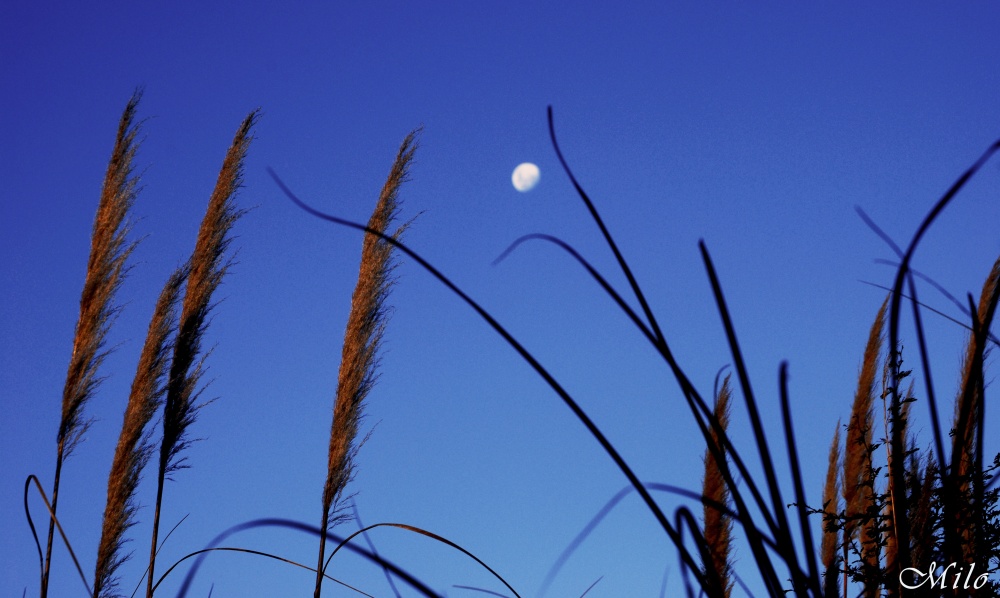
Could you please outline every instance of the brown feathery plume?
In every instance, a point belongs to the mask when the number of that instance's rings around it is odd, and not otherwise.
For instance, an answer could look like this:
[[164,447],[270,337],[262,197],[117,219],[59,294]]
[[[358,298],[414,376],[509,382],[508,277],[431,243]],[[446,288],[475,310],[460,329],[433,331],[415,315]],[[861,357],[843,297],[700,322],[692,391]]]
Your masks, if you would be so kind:
[[[962,359],[961,377],[955,409],[952,454],[951,477],[955,482],[955,500],[949,502],[949,506],[969,505],[975,502],[970,494],[970,485],[976,453],[975,448],[979,415],[982,399],[978,377],[982,377],[984,361],[989,353],[988,344],[977,348],[977,341],[974,334],[970,332],[966,351]],[[948,527],[959,531],[960,550],[954,557],[971,563],[975,557],[974,514],[970,508],[948,508],[951,523]],[[1000,289],[1000,258],[994,264],[983,286],[976,316],[980,328],[990,316],[989,309]],[[977,360],[977,349],[982,353]]]
[[136,508],[134,498],[142,470],[152,455],[153,447],[147,427],[161,404],[165,388],[164,382],[171,350],[170,336],[175,327],[176,307],[187,271],[183,267],[176,270],[168,280],[157,301],[132,385],[108,480],[107,500],[98,552],[93,593],[94,598],[109,598],[117,595],[116,569],[131,555],[121,553],[125,540],[124,533],[133,525]]
[[[879,310],[870,331],[863,359],[856,393],[846,434],[842,489],[842,495],[844,499],[845,515],[843,535],[844,559],[847,563],[847,549],[859,528],[858,521],[867,512],[872,496],[871,487],[866,484],[866,477],[870,471],[873,418],[872,407],[874,400],[875,377],[882,346],[886,299]],[[844,586],[844,595],[847,596],[847,577],[845,571]]]
[[201,340],[208,326],[208,316],[212,309],[212,295],[221,283],[230,264],[224,259],[230,240],[229,233],[235,222],[244,212],[235,207],[234,196],[242,184],[243,162],[252,139],[250,132],[259,117],[259,111],[255,110],[248,115],[240,126],[226,155],[199,231],[194,250],[188,263],[188,274],[167,386],[163,417],[163,439],[160,447],[157,494],[155,505],[147,584],[147,598],[152,598],[159,522],[164,482],[167,474],[185,467],[179,455],[190,443],[186,436],[187,429],[195,420],[198,408],[198,383],[203,370],[203,357],[199,358],[201,351]]
[[[705,454],[704,461],[703,498],[711,502],[704,505],[703,515],[704,537],[711,556],[711,563],[706,563],[706,571],[711,567],[720,580],[722,597],[729,598],[733,585],[730,562],[732,521],[717,505],[725,507],[729,505],[729,492],[719,464],[710,447]],[[723,433],[729,425],[731,392],[730,377],[727,375],[715,400],[714,415]],[[724,455],[724,450],[718,433],[713,426],[711,433],[711,443],[718,453]]]
[[[61,419],[57,437],[57,454],[51,501],[52,513],[56,512],[62,466],[89,426],[83,415],[83,409],[101,381],[97,371],[107,354],[104,348],[106,337],[118,309],[114,304],[114,297],[123,282],[127,269],[126,262],[135,245],[125,242],[132,225],[127,217],[137,195],[137,177],[133,176],[133,162],[138,146],[136,137],[138,130],[134,120],[141,93],[137,90],[129,100],[120,118],[115,144],[110,158],[92,231],[91,248],[80,304],[80,315],[76,326],[71,357],[63,393]],[[41,579],[40,596],[45,598],[47,594],[55,522],[50,519]]]
[[[962,489],[967,489],[969,474],[974,456],[976,425],[981,397],[976,384],[969,384],[972,378],[976,352],[976,339],[970,331],[966,352],[963,357],[958,397],[956,401],[952,458],[955,475],[960,479],[965,479]],[[984,284],[978,306],[977,319],[981,323],[985,320],[990,303],[1000,288],[1000,258],[994,264]],[[983,349],[983,360],[988,352],[988,344]],[[967,391],[966,386],[971,386]]]
[[[355,443],[365,398],[376,381],[379,348],[385,328],[388,308],[386,302],[393,281],[391,274],[393,267],[392,254],[393,246],[371,233],[365,233],[358,280],[354,290],[342,351],[328,453],[328,471],[322,495],[321,533],[314,596],[319,598],[322,589],[326,533],[335,522],[340,498],[353,473],[353,459],[358,447]],[[407,180],[408,170],[417,146],[417,131],[412,131],[403,140],[368,224],[369,229],[385,234],[399,211],[398,191],[402,183]],[[405,225],[391,235],[398,239]]]
[[[839,541],[839,533],[834,516],[839,512],[839,479],[838,474],[840,470],[840,422],[838,422],[829,452],[827,473],[822,496],[822,508],[824,512],[824,525],[821,546],[821,561],[824,568],[824,595],[828,598],[835,598],[837,594],[837,548]],[[828,518],[827,513],[832,514]]]

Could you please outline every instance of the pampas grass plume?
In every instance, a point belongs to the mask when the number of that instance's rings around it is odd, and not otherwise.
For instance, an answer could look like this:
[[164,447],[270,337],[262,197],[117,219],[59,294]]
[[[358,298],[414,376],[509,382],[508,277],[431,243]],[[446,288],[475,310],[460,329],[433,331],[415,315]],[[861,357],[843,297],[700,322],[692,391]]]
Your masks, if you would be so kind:
[[[824,571],[824,592],[830,598],[834,598],[837,594],[837,549],[839,542],[839,531],[832,521],[824,521],[823,533],[821,543],[821,561]],[[824,513],[835,514],[839,512],[839,478],[841,450],[840,445],[840,422],[838,422],[830,448],[828,459],[828,468],[822,495],[822,508]]]
[[[733,585],[730,563],[732,520],[713,504],[705,504],[703,514],[705,540],[712,558],[711,566],[716,573],[721,583],[722,596],[729,598]],[[729,502],[729,493],[719,463],[710,448],[704,458],[705,470],[702,495],[714,504],[726,506]],[[726,376],[715,402],[714,415],[723,433],[729,425],[731,391],[730,376]],[[724,455],[720,436],[713,427],[711,434],[711,440],[716,450]]]
[[178,268],[168,280],[157,301],[132,385],[108,480],[107,502],[105,508],[95,574],[94,598],[116,596],[117,582],[115,571],[130,555],[122,553],[125,532],[133,525],[136,508],[134,498],[142,470],[152,455],[153,448],[148,427],[161,403],[165,389],[164,382],[172,346],[170,340],[175,324],[177,301],[187,273],[186,268]]
[[[967,480],[961,485],[963,491],[969,486],[967,481],[974,457],[974,451],[980,399],[978,385],[973,384],[966,390],[974,373],[975,354],[977,349],[975,336],[970,332],[966,350],[962,360],[961,377],[955,411],[953,427],[955,431],[952,455],[953,467],[958,478]],[[1000,288],[1000,258],[994,264],[983,286],[978,306],[977,318],[980,323],[984,321],[991,301]],[[988,348],[983,348],[983,360],[988,352]]]
[[[101,381],[97,371],[107,354],[104,348],[106,337],[118,308],[114,304],[114,296],[122,284],[127,269],[126,262],[135,245],[125,242],[131,227],[127,217],[137,194],[137,179],[133,174],[133,162],[137,149],[137,127],[134,120],[141,93],[137,90],[129,100],[119,121],[116,139],[106,173],[92,232],[90,253],[80,304],[80,313],[74,334],[73,347],[63,392],[61,417],[57,440],[57,456],[51,500],[53,514],[57,507],[62,466],[90,425],[83,415],[84,408]],[[50,521],[39,596],[46,598],[55,522]]]
[[[863,358],[856,392],[847,429],[844,453],[842,491],[846,516],[843,529],[844,561],[847,561],[847,548],[858,530],[858,518],[865,514],[872,499],[871,490],[864,482],[870,468],[873,420],[872,408],[875,394],[875,378],[883,343],[884,318],[888,299],[881,306],[871,327]],[[847,595],[847,580],[845,575],[843,592]],[[864,556],[867,561],[871,556],[866,552]],[[863,549],[866,544],[862,538]]]
[[201,341],[208,325],[208,317],[213,307],[212,296],[221,283],[230,263],[224,258],[230,241],[229,234],[233,225],[243,212],[235,207],[235,196],[242,183],[243,162],[252,139],[251,131],[259,116],[259,111],[255,110],[248,115],[240,126],[226,155],[199,231],[194,250],[187,265],[188,273],[166,392],[163,419],[163,438],[160,448],[157,491],[150,553],[149,576],[147,580],[147,598],[152,597],[154,581],[153,576],[164,481],[168,474],[185,466],[179,455],[188,446],[187,431],[197,416],[198,383],[203,370],[203,358],[201,354]]
[[[327,475],[322,494],[321,534],[314,597],[319,598],[322,587],[326,533],[335,522],[339,501],[353,473],[353,458],[357,448],[355,444],[364,400],[377,378],[378,353],[387,318],[386,302],[392,282],[392,246],[373,234],[365,233],[358,279],[352,298],[352,303],[344,338],[329,446]],[[407,177],[410,164],[417,146],[416,139],[417,131],[413,131],[403,140],[368,224],[369,229],[385,234],[399,212],[398,190]],[[405,226],[395,231],[392,236],[397,239]]]

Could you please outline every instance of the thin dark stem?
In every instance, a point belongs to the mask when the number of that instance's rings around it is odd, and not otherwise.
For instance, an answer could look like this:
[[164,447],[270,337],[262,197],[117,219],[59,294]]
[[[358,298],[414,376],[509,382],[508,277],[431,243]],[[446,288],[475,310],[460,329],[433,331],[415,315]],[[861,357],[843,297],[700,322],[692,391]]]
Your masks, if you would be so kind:
[[815,560],[811,555],[815,554],[815,548],[811,528],[809,524],[801,470],[799,462],[791,413],[788,389],[788,362],[782,362],[779,369],[779,387],[784,429],[795,495],[796,505],[809,573],[808,581],[811,590],[818,596],[822,594],[818,568]]
[[[27,499],[29,490],[32,482],[36,488],[38,493],[46,507],[50,519],[50,523],[60,534],[83,584],[87,591],[88,596],[93,593],[89,584],[66,534],[56,516],[54,502],[49,501],[40,482],[36,476],[32,474],[27,477],[25,487],[24,504],[28,521],[34,535],[34,526],[31,520]],[[38,544],[36,535],[36,545]]]
[[157,544],[162,502],[164,481],[165,474],[164,467],[161,466],[158,471],[158,476],[157,493],[154,511],[153,525],[151,535],[150,553],[147,571],[147,587],[146,598],[152,598],[155,587],[154,582],[155,561],[158,550]]
[[[54,531],[54,516],[49,522],[41,580],[40,598],[46,598],[48,589],[53,541]],[[61,472],[64,456],[64,443],[60,442],[57,448],[57,456],[55,472],[53,480],[52,499],[51,503],[53,514],[56,510],[58,501],[58,494],[60,483]]]
[[612,251],[633,292],[638,300],[656,338],[662,342],[664,337],[654,316],[631,270],[601,218],[596,208],[576,179],[563,156],[556,138],[554,126],[553,110],[551,104],[547,109],[547,115],[550,137],[553,147],[562,166],[578,194],[584,202],[593,219],[598,226],[607,244]]
[[[303,532],[319,536],[320,532],[318,527],[298,521],[278,518],[266,518],[249,521],[229,528],[215,537],[208,545],[208,550],[215,547],[227,538],[239,532],[260,527],[279,527]],[[432,598],[443,598],[410,573],[384,558],[365,549],[349,543],[346,548],[370,561],[388,569],[401,580],[425,596]],[[203,549],[197,553],[197,558],[185,578],[175,598],[185,598],[204,559],[208,553]],[[324,539],[332,541],[341,542],[342,538],[328,531]],[[184,560],[195,555],[187,555]]]

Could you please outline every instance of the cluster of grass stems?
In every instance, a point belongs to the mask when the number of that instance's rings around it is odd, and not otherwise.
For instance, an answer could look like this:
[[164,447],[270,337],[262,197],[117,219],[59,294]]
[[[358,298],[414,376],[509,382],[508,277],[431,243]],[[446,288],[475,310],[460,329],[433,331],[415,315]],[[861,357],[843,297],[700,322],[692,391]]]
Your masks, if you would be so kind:
[[[563,168],[623,274],[638,309],[569,244],[540,233],[519,238],[496,261],[500,261],[526,241],[537,240],[557,245],[584,269],[645,338],[670,371],[706,445],[701,493],[666,484],[645,484],[561,383],[480,304],[400,240],[407,224],[393,228],[399,212],[399,189],[407,176],[417,144],[417,130],[404,138],[367,226],[323,213],[299,199],[272,171],[275,182],[292,202],[319,219],[364,232],[361,261],[342,349],[318,526],[285,519],[256,519],[221,532],[207,548],[190,553],[156,577],[160,514],[165,480],[186,466],[183,453],[190,443],[188,432],[204,402],[199,400],[205,355],[201,345],[213,306],[212,297],[227,272],[231,228],[243,212],[234,203],[258,111],[244,119],[225,158],[191,257],[169,277],[156,303],[129,397],[109,476],[107,501],[92,587],[58,521],[59,480],[64,463],[89,426],[84,410],[101,380],[99,368],[106,354],[105,337],[119,309],[114,298],[128,269],[130,210],[138,190],[132,164],[136,149],[138,92],[129,100],[121,119],[94,225],[91,252],[63,399],[52,491],[47,496],[37,478],[30,476],[25,487],[25,508],[32,483],[47,504],[49,525],[44,548],[35,533],[41,572],[39,596],[47,596],[55,530],[61,533],[89,595],[96,597],[118,596],[125,534],[135,522],[138,483],[144,468],[158,450],[157,484],[148,567],[145,573],[147,598],[178,565],[194,559],[177,596],[185,596],[204,558],[216,551],[235,551],[276,559],[314,572],[314,598],[321,596],[325,579],[366,595],[325,572],[341,548],[362,555],[381,566],[395,595],[397,579],[425,596],[439,595],[415,576],[379,555],[366,532],[387,525],[426,536],[464,553],[495,576],[513,596],[520,596],[507,581],[465,548],[431,532],[400,523],[378,523],[342,538],[331,530],[349,516],[350,495],[344,494],[353,473],[364,401],[378,378],[379,349],[387,321],[395,251],[405,254],[465,302],[537,372],[606,452],[630,483],[588,525],[556,561],[541,588],[543,594],[562,565],[605,514],[629,492],[637,493],[677,550],[687,596],[730,597],[736,587],[750,596],[749,577],[769,596],[848,597],[852,590],[863,596],[998,596],[1000,589],[995,579],[980,588],[961,586],[911,590],[912,570],[925,571],[931,563],[975,563],[987,574],[1000,567],[1000,509],[995,475],[1000,457],[991,464],[984,458],[985,412],[984,358],[995,339],[989,333],[1000,293],[1000,259],[992,266],[978,303],[969,296],[969,336],[951,428],[943,429],[930,371],[911,260],[925,232],[966,183],[1000,147],[995,143],[942,195],[903,250],[871,224],[899,255],[895,280],[873,323],[862,359],[857,391],[846,425],[835,426],[821,502],[811,507],[804,488],[787,386],[787,363],[780,364],[778,391],[792,492],[788,497],[776,481],[779,456],[772,452],[719,278],[705,242],[698,244],[731,352],[733,373],[716,382],[711,403],[700,394],[674,355],[642,289],[595,206],[572,173],[556,141],[551,107],[548,112],[551,141]],[[922,451],[906,426],[914,398],[912,382],[906,390],[899,328],[905,299],[911,307],[933,436],[932,447]],[[244,529],[278,526],[314,535],[319,541],[315,568],[264,552],[221,544]],[[753,452],[734,446],[727,432],[737,394],[741,394],[754,439]],[[651,493],[668,492],[700,503],[700,516],[684,505],[669,517]],[[737,573],[732,554],[736,534],[748,547]],[[762,477],[752,476],[747,462],[755,451]],[[811,518],[822,517],[822,536],[815,542]],[[367,549],[350,542],[359,535],[369,542]],[[162,427],[157,445],[154,424],[158,413]],[[875,424],[880,399],[882,427]]]

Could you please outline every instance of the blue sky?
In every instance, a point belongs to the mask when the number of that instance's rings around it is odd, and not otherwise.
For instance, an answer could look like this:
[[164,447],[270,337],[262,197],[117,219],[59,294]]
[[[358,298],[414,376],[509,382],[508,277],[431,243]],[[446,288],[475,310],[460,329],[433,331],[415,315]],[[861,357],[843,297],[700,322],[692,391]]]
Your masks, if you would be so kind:
[[[419,215],[405,240],[491,310],[571,391],[644,479],[699,488],[702,444],[667,369],[581,269],[551,246],[529,243],[497,267],[490,262],[523,233],[545,232],[572,243],[622,290],[626,284],[562,171],[548,139],[545,112],[552,104],[563,151],[635,269],[682,365],[705,395],[729,357],[696,244],[704,238],[718,269],[769,429],[780,451],[776,385],[779,361],[790,361],[791,391],[810,498],[817,503],[829,442],[838,418],[846,417],[867,332],[885,293],[861,281],[889,284],[894,270],[874,262],[893,254],[855,215],[857,204],[902,245],[940,194],[1000,135],[997,4],[843,3],[809,6],[793,3],[535,3],[509,1],[280,6],[273,2],[150,7],[140,3],[5,3],[0,10],[0,195],[0,508],[2,593],[36,592],[38,559],[20,507],[23,481],[32,472],[50,485],[62,388],[99,190],[120,112],[135,87],[144,87],[135,238],[142,238],[119,300],[125,306],[111,333],[106,382],[88,408],[96,424],[65,468],[59,514],[91,576],[108,469],[128,387],[157,292],[171,269],[187,258],[225,150],[243,116],[261,107],[239,204],[252,209],[236,226],[238,254],[210,328],[208,405],[193,426],[189,465],[165,490],[166,527],[188,515],[163,550],[160,570],[231,525],[263,516],[317,523],[340,348],[362,237],[307,216],[281,196],[266,167],[317,208],[359,221],[367,218],[401,139],[414,127],[424,126],[412,178],[402,192],[404,218]],[[480,555],[526,596],[533,595],[559,552],[626,480],[553,393],[480,319],[411,261],[402,260],[379,382],[366,407],[371,438],[360,452],[354,490],[363,520],[411,523],[447,537]],[[679,579],[676,554],[648,511],[633,497],[624,502],[570,561],[548,595],[578,595],[603,575],[589,596],[656,595],[665,570],[672,585]],[[972,181],[922,244],[914,265],[960,297],[978,291],[1000,248],[1000,173],[994,160]],[[378,530],[372,537],[382,552],[450,596],[475,595],[452,584],[500,588],[460,554],[397,530]],[[306,594],[312,587],[309,573],[246,556],[224,555],[210,558],[194,594],[222,596]],[[927,315],[938,394],[953,397],[964,333],[951,322]],[[269,530],[238,535],[231,542],[312,564],[316,542],[288,531]],[[379,570],[346,556],[333,572],[377,596],[390,593]],[[59,548],[52,582],[55,596],[82,595],[82,587]],[[543,180],[527,195],[512,189],[509,174],[523,160],[539,164]],[[136,553],[146,551],[152,509],[144,508],[133,534]],[[958,309],[926,285],[920,296],[954,316]],[[749,442],[745,410],[734,411],[736,441]],[[124,568],[125,587],[139,582],[142,558]],[[139,500],[149,506],[156,488],[146,482]],[[924,402],[917,426],[930,441]],[[917,344],[905,326],[906,349]]]

